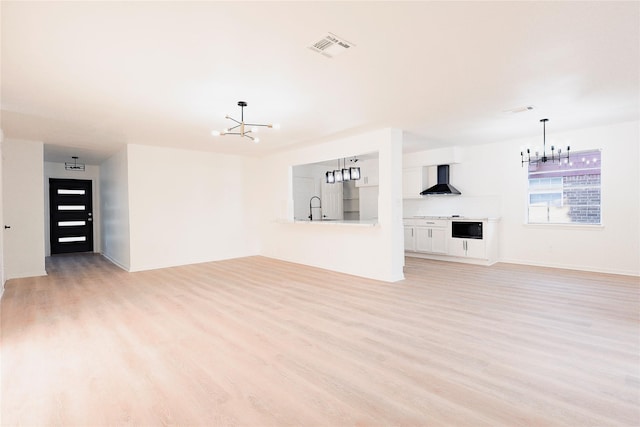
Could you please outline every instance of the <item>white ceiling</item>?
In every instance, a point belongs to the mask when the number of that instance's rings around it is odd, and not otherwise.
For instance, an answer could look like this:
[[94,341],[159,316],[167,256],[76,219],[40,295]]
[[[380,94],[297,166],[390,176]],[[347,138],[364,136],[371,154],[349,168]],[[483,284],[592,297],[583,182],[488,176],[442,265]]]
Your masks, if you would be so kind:
[[[637,119],[640,114],[640,2],[134,2],[2,2],[1,125],[7,138],[44,140],[48,159],[63,159],[81,152],[96,163],[127,143],[145,144],[261,156],[297,145],[311,144],[356,132],[388,126],[405,129],[408,150],[483,143],[541,134],[540,118],[548,117],[547,133]],[[239,117],[238,100],[248,101],[244,119],[257,123],[279,122],[281,130],[263,130],[259,145],[238,137],[213,137],[209,132],[229,126],[224,113]],[[331,60],[307,48],[330,31],[356,45]],[[532,112],[508,114],[503,111],[528,105],[536,106]]]

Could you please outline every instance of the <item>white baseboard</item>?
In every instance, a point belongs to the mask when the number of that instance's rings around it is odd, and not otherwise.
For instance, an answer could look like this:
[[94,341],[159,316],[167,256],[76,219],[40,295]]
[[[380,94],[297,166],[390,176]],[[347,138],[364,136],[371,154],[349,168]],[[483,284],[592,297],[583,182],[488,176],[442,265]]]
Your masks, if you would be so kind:
[[110,262],[125,271],[130,272],[129,268],[123,264],[104,253],[102,253],[100,254]]
[[[6,281],[13,279],[27,278],[30,277],[47,276],[47,274],[46,270],[39,270],[37,271],[31,271],[16,273],[5,277]],[[4,284],[3,287],[4,289]]]
[[489,266],[494,264],[498,261],[493,260],[483,259],[470,258],[436,254],[405,251],[405,256],[410,257],[442,261],[462,263],[480,265]]
[[258,256],[292,263],[326,270],[343,274],[389,283],[397,282],[405,279],[403,272],[392,276],[385,276],[373,275],[361,272],[342,269],[338,269],[332,266],[328,266],[323,264],[319,264],[286,257],[262,254]]
[[640,271],[625,270],[606,268],[596,268],[586,265],[578,265],[558,263],[544,263],[532,262],[528,260],[510,259],[501,259],[497,262],[517,264],[532,266],[554,268],[583,271],[598,273],[613,274],[640,277]]

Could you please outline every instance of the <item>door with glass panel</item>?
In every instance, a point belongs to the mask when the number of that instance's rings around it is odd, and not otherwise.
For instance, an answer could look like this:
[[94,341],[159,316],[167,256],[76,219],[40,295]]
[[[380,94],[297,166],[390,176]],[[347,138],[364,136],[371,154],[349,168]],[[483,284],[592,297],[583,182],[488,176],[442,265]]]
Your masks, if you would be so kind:
[[49,178],[50,196],[50,232],[51,254],[93,251],[93,223],[92,200],[92,180],[58,179]]

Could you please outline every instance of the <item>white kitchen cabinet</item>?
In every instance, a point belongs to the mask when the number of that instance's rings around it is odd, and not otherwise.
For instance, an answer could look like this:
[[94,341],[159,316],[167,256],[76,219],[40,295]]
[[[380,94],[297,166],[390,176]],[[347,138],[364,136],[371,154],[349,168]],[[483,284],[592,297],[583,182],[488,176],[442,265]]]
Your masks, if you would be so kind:
[[437,253],[446,254],[448,251],[448,247],[447,242],[448,242],[446,229],[442,228],[432,228],[431,231],[432,235],[431,240],[432,248],[431,253]]
[[403,199],[422,198],[420,192],[427,188],[428,176],[428,169],[425,167],[415,167],[403,169]]
[[416,251],[423,252],[431,252],[431,246],[432,248],[431,239],[431,229],[422,227],[418,227],[420,228],[416,228]]
[[379,170],[378,159],[370,159],[359,162],[360,172],[361,177],[356,182],[356,187],[379,186]]
[[447,230],[448,221],[436,220],[416,220],[415,226],[415,247],[417,252],[447,254]]
[[416,227],[415,231],[416,239],[415,247],[417,252],[438,253],[443,254],[447,254],[447,242],[445,229],[441,228],[434,228]]
[[487,258],[486,251],[486,247],[484,239],[469,239],[451,238],[448,255],[463,257],[483,259]]
[[[483,239],[463,238],[452,238],[452,220],[433,217],[404,218],[405,234],[405,248],[407,256],[430,259],[460,262],[484,265],[490,265],[498,261],[497,228],[498,218],[483,218],[479,219],[465,218],[465,220],[482,221]],[[411,236],[411,229],[413,229],[413,239],[410,243],[406,242]]]
[[412,252],[416,250],[416,244],[415,227],[412,225],[404,225],[404,247],[405,251],[412,251]]

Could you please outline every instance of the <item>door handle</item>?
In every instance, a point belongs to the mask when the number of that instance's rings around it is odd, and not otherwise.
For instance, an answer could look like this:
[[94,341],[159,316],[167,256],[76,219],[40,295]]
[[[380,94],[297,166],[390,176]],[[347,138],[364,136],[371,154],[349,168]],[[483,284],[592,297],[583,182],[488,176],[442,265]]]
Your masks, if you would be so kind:
[[6,225],[4,225],[4,229],[10,229],[11,227],[12,226]]

